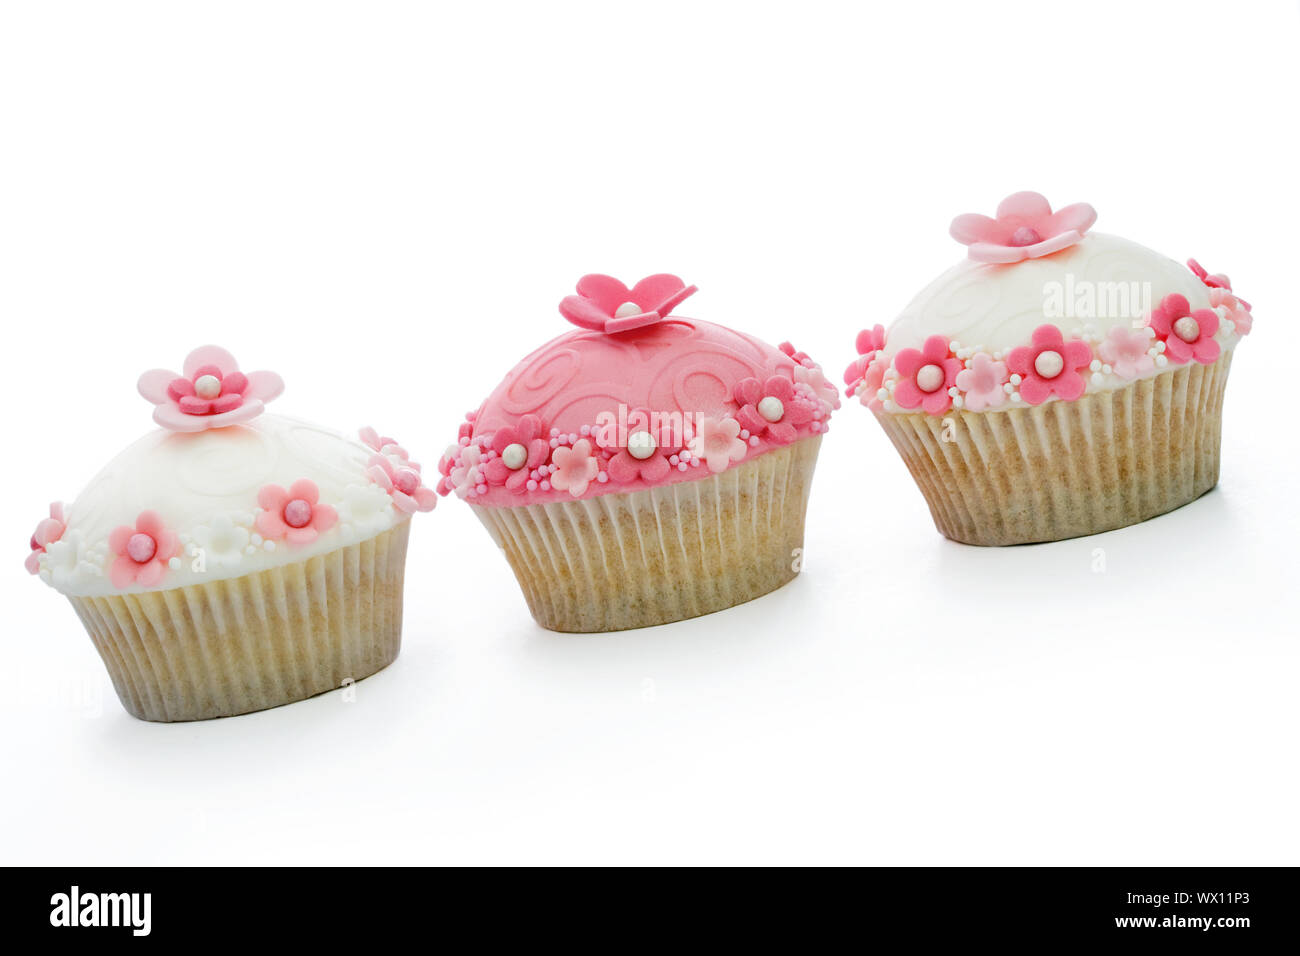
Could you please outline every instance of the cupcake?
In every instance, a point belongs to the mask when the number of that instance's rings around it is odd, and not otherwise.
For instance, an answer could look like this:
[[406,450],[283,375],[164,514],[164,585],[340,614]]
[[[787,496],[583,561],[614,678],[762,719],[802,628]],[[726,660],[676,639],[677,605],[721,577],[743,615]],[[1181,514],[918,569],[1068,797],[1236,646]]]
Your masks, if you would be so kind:
[[242,372],[228,351],[209,345],[189,354],[181,374],[156,368],[140,377],[138,385],[160,427],[129,446],[95,477],[71,505],[54,504],[33,535],[26,568],[68,598],[94,642],[125,708],[136,717],[160,721],[195,720],[260,710],[318,694],[378,672],[396,657],[400,643],[404,567],[411,513],[433,508],[437,496],[421,482],[420,467],[393,441],[365,428],[355,439],[303,422],[264,413],[264,407],[284,389],[280,376],[266,371]]
[[1004,199],[994,218],[969,213],[953,220],[950,231],[969,255],[922,290],[887,329],[879,324],[858,334],[858,357],[846,371],[847,390],[873,411],[921,488],[939,532],[954,540],[979,546],[1058,540],[1127,526],[1178,508],[1213,488],[1218,479],[1223,398],[1234,348],[1252,326],[1251,306],[1233,292],[1226,275],[1210,274],[1193,259],[1181,264],[1123,238],[1089,232],[1097,213],[1084,202],[1053,211],[1044,196],[1025,191]]
[[718,611],[768,593],[795,578],[801,566],[804,520],[817,454],[839,394],[813,361],[787,343],[777,347],[721,326],[669,314],[697,289],[663,273],[642,280],[630,289],[609,276],[587,275],[560,305],[560,313],[578,328],[543,345],[518,364],[460,427],[459,441],[444,454],[438,491],[464,498],[503,550],[538,624],[557,631],[598,632],[655,625]]

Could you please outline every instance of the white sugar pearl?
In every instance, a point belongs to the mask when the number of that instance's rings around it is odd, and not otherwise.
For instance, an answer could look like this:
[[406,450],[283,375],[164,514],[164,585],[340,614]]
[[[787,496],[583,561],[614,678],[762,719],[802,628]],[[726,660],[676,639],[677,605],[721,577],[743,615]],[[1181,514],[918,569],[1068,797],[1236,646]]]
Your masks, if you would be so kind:
[[1178,337],[1186,342],[1194,342],[1199,337],[1200,331],[1199,325],[1196,319],[1190,316],[1184,316],[1175,321],[1173,325],[1173,330]]
[[517,470],[521,468],[526,464],[528,457],[528,452],[526,447],[520,443],[513,443],[505,447],[501,454],[501,458],[506,467],[512,470]]
[[780,421],[784,414],[784,406],[781,400],[773,396],[766,396],[758,403],[757,411],[766,421],[774,423]]
[[211,400],[220,396],[222,383],[215,375],[201,375],[194,384],[196,394],[200,399]]
[[1034,367],[1039,376],[1046,379],[1054,378],[1060,374],[1064,367],[1064,360],[1061,354],[1053,350],[1047,350],[1042,352],[1035,358]]
[[654,455],[658,448],[657,440],[649,431],[640,431],[629,435],[627,443],[627,450],[632,457],[638,460],[645,460]]
[[1100,360],[1094,359],[1090,364],[1090,370],[1094,372],[1099,372],[1102,368],[1102,364]]
[[937,391],[944,383],[944,373],[941,367],[935,364],[928,364],[919,369],[916,375],[916,385],[922,392],[931,393]]
[[1013,388],[1020,385],[1022,381],[1022,376],[1017,373],[1013,373],[1009,378],[1009,381]]
[[1100,372],[1096,372],[1091,377],[1091,381],[1094,386],[1100,386],[1104,384],[1105,378]]
[[634,302],[629,301],[620,305],[613,315],[617,318],[624,318],[641,314],[644,310]]

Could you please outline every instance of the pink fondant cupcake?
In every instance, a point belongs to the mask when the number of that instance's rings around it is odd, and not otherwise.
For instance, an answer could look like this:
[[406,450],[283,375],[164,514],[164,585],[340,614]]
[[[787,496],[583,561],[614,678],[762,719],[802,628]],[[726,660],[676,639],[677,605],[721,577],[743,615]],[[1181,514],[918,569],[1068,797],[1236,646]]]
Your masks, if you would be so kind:
[[365,677],[391,663],[400,646],[405,555],[411,513],[431,509],[437,499],[403,449],[367,428],[355,440],[307,423],[262,413],[284,386],[271,372],[242,373],[230,353],[210,345],[190,353],[181,374],[163,370],[146,371],[137,384],[159,426],[112,460],[69,506],[55,505],[33,534],[26,567],[68,598],[98,649],[125,709],[139,718],[163,721],[202,719],[263,709],[307,697]]
[[717,611],[770,592],[798,574],[806,506],[819,445],[839,396],[815,363],[787,343],[778,348],[718,325],[669,315],[695,288],[670,275],[651,276],[630,289],[608,276],[588,275],[559,307],[564,317],[581,328],[554,339],[521,361],[461,427],[459,441],[444,456],[438,490],[465,498],[505,553],[537,622],[553,630],[593,632],[660,624]]
[[858,357],[845,373],[849,391],[874,411],[924,494],[939,531],[955,540],[983,546],[1054,540],[1114,529],[1153,517],[1192,501],[1218,482],[1222,400],[1233,352],[1252,324],[1251,306],[1234,293],[1226,276],[1209,274],[1192,259],[1184,266],[1126,239],[1089,232],[1097,214],[1083,202],[1053,212],[1043,196],[1025,191],[1005,199],[994,218],[971,214],[955,218],[950,234],[968,247],[968,257],[923,289],[886,331],[880,324],[858,335]]

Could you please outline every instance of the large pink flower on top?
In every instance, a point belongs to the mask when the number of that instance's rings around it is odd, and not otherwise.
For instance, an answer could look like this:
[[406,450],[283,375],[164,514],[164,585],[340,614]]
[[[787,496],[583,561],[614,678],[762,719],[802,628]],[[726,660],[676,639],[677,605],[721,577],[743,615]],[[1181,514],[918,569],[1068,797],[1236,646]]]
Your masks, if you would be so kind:
[[180,553],[179,537],[165,527],[160,516],[155,511],[145,510],[138,515],[135,526],[119,526],[109,535],[109,549],[116,557],[110,568],[110,579],[114,587],[120,590],[132,586],[151,587],[157,584],[165,574],[170,560]]
[[999,204],[994,218],[972,213],[957,216],[950,225],[950,233],[954,239],[968,246],[968,258],[985,263],[1014,263],[1026,259],[1046,256],[1076,244],[1096,220],[1096,211],[1088,203],[1076,203],[1053,212],[1046,198],[1035,192],[1026,191],[1013,194]]
[[1079,398],[1086,390],[1086,382],[1082,373],[1091,365],[1093,351],[1086,342],[1076,338],[1066,343],[1059,328],[1045,323],[1032,332],[1031,345],[1015,348],[1007,355],[1006,364],[1010,371],[1021,376],[1022,380],[1018,388],[1021,398],[1030,405],[1038,405],[1054,394],[1067,401]]
[[581,327],[610,334],[632,330],[659,322],[678,305],[698,289],[694,286],[686,286],[680,278],[669,274],[656,274],[643,279],[630,289],[618,280],[606,275],[589,274],[578,280],[576,294],[565,297],[559,307],[564,318]]
[[174,431],[191,432],[224,427],[252,419],[263,411],[265,404],[283,392],[283,382],[279,375],[268,371],[240,372],[235,358],[223,348],[209,345],[194,350],[185,359],[182,376],[164,369],[153,369],[142,374],[137,385],[140,394],[155,405],[153,418],[161,426]]
[[259,491],[258,504],[263,510],[256,518],[256,529],[267,540],[284,540],[292,545],[299,546],[311,543],[321,534],[334,526],[338,519],[337,511],[330,505],[319,504],[319,488],[310,479],[298,479],[287,490],[278,485],[268,484]]
[[511,490],[520,493],[524,492],[531,471],[545,463],[550,449],[549,443],[543,435],[543,429],[540,417],[529,414],[521,417],[514,426],[501,427],[493,434],[490,447],[497,455],[483,465],[483,474],[488,484],[497,485],[503,484]]
[[1172,361],[1183,363],[1194,360],[1202,364],[1211,364],[1220,356],[1221,347],[1214,337],[1218,330],[1220,322],[1219,315],[1211,309],[1198,309],[1192,312],[1187,298],[1177,293],[1171,293],[1163,298],[1150,316],[1149,325],[1155,330],[1157,337],[1165,343],[1165,355]]
[[65,509],[62,502],[55,502],[50,505],[49,516],[39,522],[30,540],[30,552],[25,562],[26,569],[32,574],[40,573],[40,555],[46,551],[47,546],[61,539],[66,529]]
[[893,394],[894,401],[905,410],[920,407],[929,414],[940,414],[951,407],[952,398],[948,390],[955,386],[957,376],[963,368],[963,363],[951,355],[948,339],[940,335],[933,335],[926,339],[921,350],[907,348],[900,350],[893,360],[898,375]]
[[371,480],[389,493],[395,506],[404,513],[410,514],[419,511],[430,511],[436,506],[437,498],[435,492],[423,485],[419,465],[412,462],[394,462],[389,456],[376,454],[369,459],[366,473]]
[[797,438],[797,427],[813,421],[813,410],[806,401],[798,401],[792,381],[779,375],[774,375],[763,381],[753,377],[740,380],[733,388],[733,396],[739,407],[735,418],[753,437],[765,434],[778,444],[789,444]]

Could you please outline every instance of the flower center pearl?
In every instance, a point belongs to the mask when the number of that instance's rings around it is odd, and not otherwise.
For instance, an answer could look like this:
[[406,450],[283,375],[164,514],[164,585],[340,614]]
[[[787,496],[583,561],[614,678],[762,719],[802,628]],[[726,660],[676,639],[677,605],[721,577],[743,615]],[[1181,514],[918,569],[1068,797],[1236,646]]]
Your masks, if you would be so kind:
[[313,508],[310,503],[303,499],[293,499],[284,506],[283,516],[285,523],[296,529],[305,527],[311,522]]
[[408,469],[403,469],[396,472],[393,479],[394,486],[404,494],[410,495],[419,487],[420,481],[419,477],[415,472]]
[[528,449],[522,444],[517,442],[509,445],[504,449],[501,456],[503,462],[508,469],[513,470],[517,470],[521,468],[526,464],[528,456]]
[[648,431],[638,431],[628,436],[627,449],[630,455],[637,460],[647,460],[658,450],[658,443],[654,436]]
[[155,556],[157,548],[155,540],[148,534],[137,532],[129,538],[126,549],[127,555],[137,563],[147,563]]
[[620,305],[614,313],[614,317],[619,318],[624,318],[639,315],[644,311],[641,307],[634,302],[629,301]]
[[758,403],[757,408],[759,415],[767,421],[773,423],[780,421],[784,414],[784,406],[781,400],[774,396],[766,396]]
[[1041,241],[1039,233],[1031,227],[1027,226],[1021,226],[1015,230],[1010,239],[1010,244],[1015,247],[1021,247],[1035,244]]
[[1037,374],[1044,379],[1051,379],[1057,377],[1064,369],[1064,358],[1059,352],[1052,350],[1045,350],[1037,355],[1034,361],[1034,367]]
[[1184,316],[1175,321],[1173,325],[1173,330],[1176,335],[1185,342],[1190,343],[1196,341],[1200,334],[1199,324],[1196,319],[1190,316]]
[[917,387],[923,392],[930,393],[937,391],[943,384],[945,378],[943,369],[938,364],[927,364],[917,371],[916,378]]
[[196,394],[200,399],[211,400],[220,396],[222,384],[220,379],[210,374],[206,374],[197,378],[194,384]]

